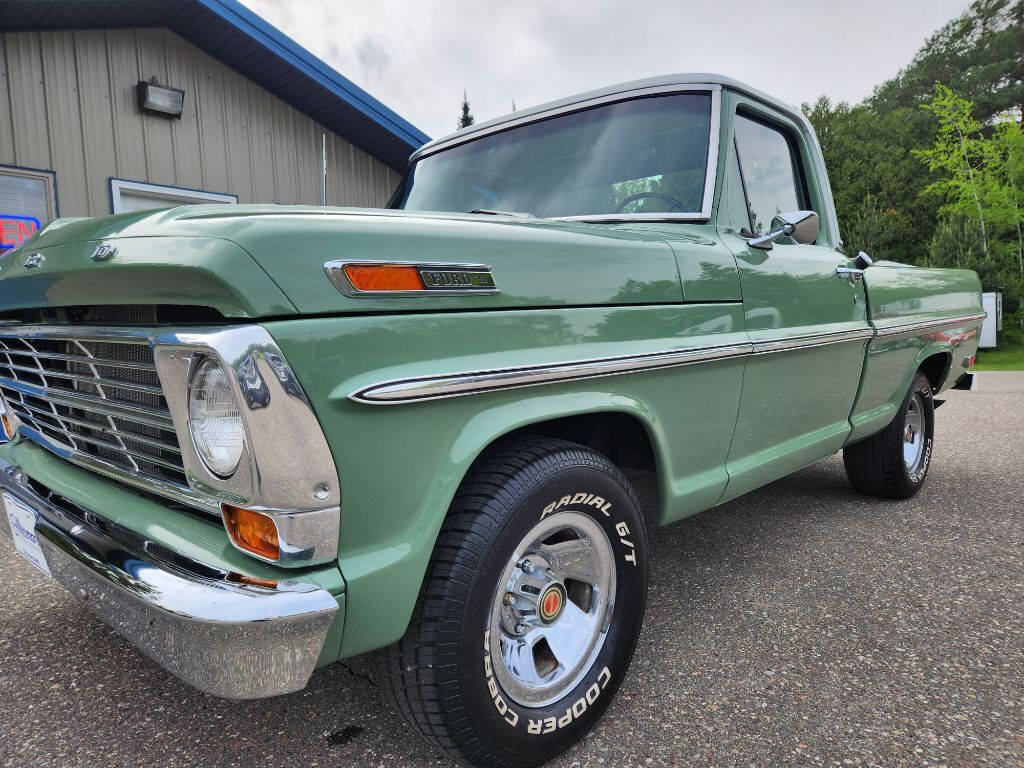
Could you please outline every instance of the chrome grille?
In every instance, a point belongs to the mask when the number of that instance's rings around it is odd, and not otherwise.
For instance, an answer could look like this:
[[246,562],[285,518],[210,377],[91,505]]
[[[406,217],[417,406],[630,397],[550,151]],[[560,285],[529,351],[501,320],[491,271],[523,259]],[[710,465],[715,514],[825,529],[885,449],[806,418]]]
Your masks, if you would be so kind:
[[10,408],[24,424],[26,435],[73,459],[86,459],[91,466],[108,466],[137,480],[150,480],[166,489],[187,487],[180,449],[146,335],[125,329],[83,329],[40,326],[22,329],[0,327],[0,387]]

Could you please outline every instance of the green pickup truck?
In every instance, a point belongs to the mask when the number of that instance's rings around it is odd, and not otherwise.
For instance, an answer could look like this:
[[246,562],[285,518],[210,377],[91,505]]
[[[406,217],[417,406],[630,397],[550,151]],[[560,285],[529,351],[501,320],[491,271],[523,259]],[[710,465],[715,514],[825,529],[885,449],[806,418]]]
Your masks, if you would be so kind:
[[969,387],[982,314],[979,281],[973,272],[912,267],[844,254],[825,168],[812,128],[799,111],[727,77],[682,74],[605,88],[473,126],[418,149],[387,210],[274,206],[199,206],[54,222],[0,262],[0,387],[7,444],[0,448],[1,499],[15,549],[178,678],[217,697],[256,698],[298,691],[317,667],[369,652],[383,691],[416,731],[477,766],[533,766],[564,750],[595,726],[626,674],[645,612],[648,560],[658,527],[721,504],[841,450],[854,489],[899,500],[920,489],[932,458],[935,398],[952,386]]

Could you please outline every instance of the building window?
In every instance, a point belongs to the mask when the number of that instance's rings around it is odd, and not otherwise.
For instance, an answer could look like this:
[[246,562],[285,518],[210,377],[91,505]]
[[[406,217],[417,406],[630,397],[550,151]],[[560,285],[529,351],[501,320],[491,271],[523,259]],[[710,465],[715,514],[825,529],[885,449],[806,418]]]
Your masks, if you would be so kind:
[[55,174],[51,171],[38,170],[14,166],[0,165],[0,255],[17,246],[51,221],[57,216],[57,206]]
[[114,214],[143,210],[173,207],[181,205],[211,203],[238,204],[238,195],[225,194],[111,178],[110,183],[111,209]]

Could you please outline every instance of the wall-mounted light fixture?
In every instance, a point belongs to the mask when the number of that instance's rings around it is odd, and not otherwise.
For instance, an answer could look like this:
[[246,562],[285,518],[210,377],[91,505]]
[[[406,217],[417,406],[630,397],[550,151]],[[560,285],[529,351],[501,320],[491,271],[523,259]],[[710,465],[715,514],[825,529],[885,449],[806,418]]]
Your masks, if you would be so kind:
[[179,89],[159,85],[154,82],[139,81],[137,85],[138,104],[140,111],[148,113],[177,118],[181,117],[183,111],[184,91]]

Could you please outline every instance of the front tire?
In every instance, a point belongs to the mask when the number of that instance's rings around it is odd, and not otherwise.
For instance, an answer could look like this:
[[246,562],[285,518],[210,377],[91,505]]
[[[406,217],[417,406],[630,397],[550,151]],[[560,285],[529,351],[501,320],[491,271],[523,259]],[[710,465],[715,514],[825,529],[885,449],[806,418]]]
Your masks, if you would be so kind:
[[934,439],[934,405],[931,384],[925,375],[917,373],[903,402],[893,421],[882,431],[858,443],[844,448],[844,465],[848,478],[855,489],[864,494],[887,498],[902,499],[911,498],[923,485],[931,462]]
[[505,444],[479,460],[464,481],[443,524],[409,628],[399,642],[375,655],[376,674],[388,699],[414,728],[430,741],[471,765],[492,768],[521,768],[537,765],[564,751],[595,727],[621,683],[632,658],[645,610],[647,586],[647,546],[639,502],[629,482],[610,461],[586,447],[560,440],[532,438]]

